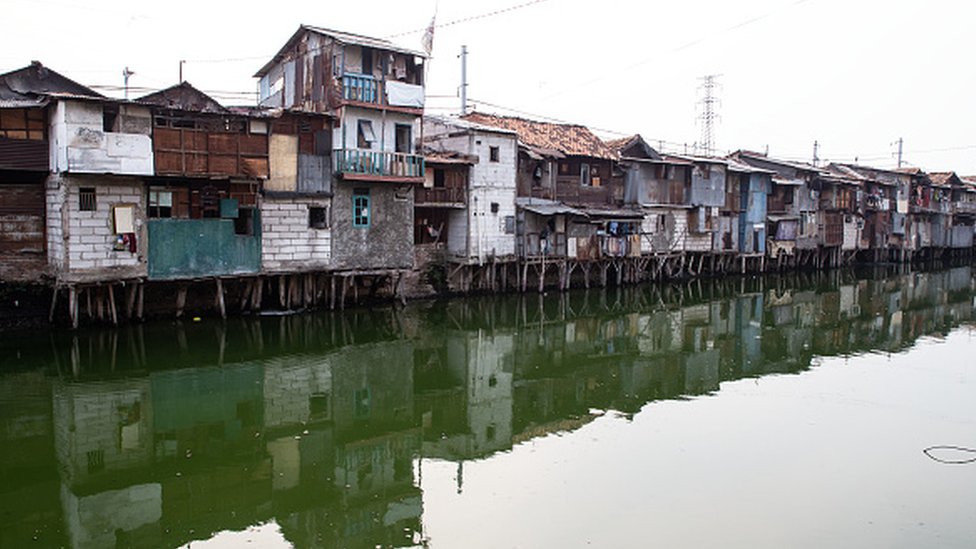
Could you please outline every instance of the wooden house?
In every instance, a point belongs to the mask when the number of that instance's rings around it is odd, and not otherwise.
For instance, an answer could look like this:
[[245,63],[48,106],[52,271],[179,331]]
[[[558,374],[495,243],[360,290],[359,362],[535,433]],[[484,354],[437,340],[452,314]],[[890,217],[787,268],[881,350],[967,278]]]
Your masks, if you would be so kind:
[[155,162],[152,177],[146,179],[147,186],[145,210],[148,221],[148,278],[158,280],[259,273],[261,266],[261,226],[258,204],[260,185],[269,175],[268,146],[268,122],[245,114],[232,112],[186,82],[138,99],[138,103],[149,108],[152,115],[152,151]]
[[412,268],[414,259],[411,245],[413,241],[414,187],[425,182],[423,157],[417,150],[424,104],[424,53],[400,47],[385,40],[311,26],[303,25],[255,75],[259,80],[259,103],[260,107],[326,114],[333,118],[331,135],[323,128],[321,148],[330,148],[332,170],[335,176],[332,192],[330,261],[333,270],[351,273],[387,273]]
[[47,97],[50,92],[82,96],[101,97],[97,93],[45,67],[38,62],[33,62],[30,66],[0,75],[0,206],[0,281],[36,281],[49,274],[46,217],[45,185],[50,172],[51,138],[49,123],[58,102]]
[[[973,246],[974,218],[976,218],[976,197],[971,196],[976,192],[976,187],[966,182],[953,172],[929,172],[928,176],[934,185],[941,189],[949,188],[948,215],[941,213],[937,216],[941,222],[936,225],[944,232],[944,247],[954,250],[970,250]],[[948,216],[948,223],[944,220]]]

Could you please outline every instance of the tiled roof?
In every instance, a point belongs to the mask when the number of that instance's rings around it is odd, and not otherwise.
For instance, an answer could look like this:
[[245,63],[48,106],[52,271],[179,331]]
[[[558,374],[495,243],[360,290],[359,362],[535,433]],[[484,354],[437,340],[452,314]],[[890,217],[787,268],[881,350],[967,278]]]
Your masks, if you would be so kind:
[[583,125],[561,124],[536,121],[515,117],[510,117],[471,112],[462,119],[480,124],[512,130],[516,132],[521,143],[532,148],[558,151],[565,155],[584,156],[608,159],[616,159],[618,154]]

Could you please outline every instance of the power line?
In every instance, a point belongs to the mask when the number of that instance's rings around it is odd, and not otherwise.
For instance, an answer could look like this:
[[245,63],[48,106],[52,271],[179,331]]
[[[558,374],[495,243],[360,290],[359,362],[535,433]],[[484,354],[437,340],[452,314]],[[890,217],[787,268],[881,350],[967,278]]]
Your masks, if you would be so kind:
[[[459,24],[491,17],[507,13],[545,2],[551,0],[533,0],[531,1],[484,13],[452,20],[445,23],[437,24],[433,26],[435,29],[447,27]],[[394,38],[428,31],[428,27],[388,35],[386,38]]]
[[[628,72],[649,63],[661,59],[660,54],[639,60],[616,71],[604,71],[601,75],[571,87],[567,87],[543,97],[542,99],[549,99],[587,87],[612,77],[616,78],[621,72]],[[745,20],[716,32],[703,34],[697,38],[671,49],[666,53],[675,53],[685,50],[721,35],[750,25],[772,16],[783,8],[778,8]],[[798,0],[786,7],[791,8],[811,0]]]

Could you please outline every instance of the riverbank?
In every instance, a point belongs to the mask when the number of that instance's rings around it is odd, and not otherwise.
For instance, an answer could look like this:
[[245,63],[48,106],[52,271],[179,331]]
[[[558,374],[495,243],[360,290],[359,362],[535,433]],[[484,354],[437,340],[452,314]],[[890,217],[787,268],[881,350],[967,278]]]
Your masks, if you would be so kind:
[[[684,283],[693,280],[827,272],[839,269],[872,270],[895,273],[911,270],[931,271],[953,266],[972,265],[976,258],[968,254],[958,257],[947,257],[909,263],[856,261],[846,266],[820,269],[811,266],[753,262],[741,270],[715,269],[713,264],[702,261],[696,267],[683,265],[675,271],[658,269],[645,265],[642,270],[628,269],[621,263],[602,266],[602,275],[590,277],[590,269],[569,270],[543,267],[533,284],[527,286],[519,275],[464,279],[461,284],[450,284],[450,266],[430,263],[422,270],[415,270],[398,280],[363,277],[344,277],[337,288],[336,278],[323,273],[198,279],[186,281],[123,281],[119,283],[97,283],[60,287],[57,292],[49,284],[17,283],[0,283],[0,331],[28,330],[48,326],[115,325],[152,319],[294,314],[323,309],[338,310],[428,299],[448,299],[476,295],[498,295],[558,291],[594,287],[614,287],[654,284]],[[528,265],[515,264],[515,270],[528,269]],[[72,320],[71,307],[76,309],[76,320]]]

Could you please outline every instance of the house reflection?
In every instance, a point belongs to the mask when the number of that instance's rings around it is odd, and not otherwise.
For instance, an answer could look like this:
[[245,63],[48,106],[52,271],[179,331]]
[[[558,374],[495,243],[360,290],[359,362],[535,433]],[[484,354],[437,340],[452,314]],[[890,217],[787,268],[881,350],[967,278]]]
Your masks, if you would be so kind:
[[574,430],[608,408],[633,415],[650,401],[713,393],[727,380],[810,369],[815,357],[907,349],[921,336],[942,334],[974,318],[973,270],[963,267],[946,271],[863,278],[837,274],[807,278],[732,279],[670,288],[645,287],[552,296],[420,304],[406,308],[180,325],[164,324],[0,342],[4,363],[0,386],[0,546],[22,546],[34,541],[73,547],[172,547],[274,520],[287,540],[301,547],[414,546],[423,536],[419,459],[457,462],[487,458],[537,436]]

